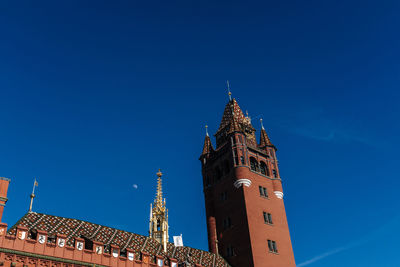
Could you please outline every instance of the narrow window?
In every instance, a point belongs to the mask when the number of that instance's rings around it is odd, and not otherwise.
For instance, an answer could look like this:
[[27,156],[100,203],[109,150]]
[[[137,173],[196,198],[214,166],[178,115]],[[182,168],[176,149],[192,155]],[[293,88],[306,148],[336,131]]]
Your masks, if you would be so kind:
[[235,255],[235,251],[233,246],[232,245],[228,245],[227,250],[227,257],[231,257]]
[[244,165],[245,164],[245,160],[243,156],[240,157],[241,160],[241,164]]
[[260,186],[259,187],[259,192],[261,197],[269,198],[268,197],[268,195],[267,188]]
[[264,197],[268,198],[268,195],[267,188],[263,188],[264,193]]
[[235,165],[239,165],[238,156],[236,148],[233,152],[234,153],[234,157]]
[[274,168],[273,173],[274,178],[277,178],[277,172]]
[[231,221],[230,217],[226,217],[228,218],[225,218],[223,222],[223,226],[224,230],[225,230],[231,227]]
[[250,160],[251,170],[255,171],[259,171],[259,167],[258,162],[254,157],[251,157]]
[[276,242],[271,240],[268,240],[268,248],[270,252],[276,253],[278,252]]
[[260,165],[260,170],[263,175],[266,175],[267,173],[267,165],[263,162],[261,162]]
[[228,196],[226,190],[224,193],[223,191],[220,195],[220,199],[222,202],[227,200]]
[[267,224],[273,224],[272,221],[272,217],[270,213],[264,212],[263,211],[264,222]]

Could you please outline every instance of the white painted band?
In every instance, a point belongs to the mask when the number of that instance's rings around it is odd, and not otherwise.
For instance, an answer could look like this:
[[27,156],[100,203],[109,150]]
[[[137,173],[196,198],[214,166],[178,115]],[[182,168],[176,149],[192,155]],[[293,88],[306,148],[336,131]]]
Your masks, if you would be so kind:
[[249,187],[251,185],[251,181],[248,179],[240,179],[236,181],[235,180],[234,186],[237,188],[241,187],[242,185],[246,185],[244,186]]
[[283,199],[284,194],[283,193],[283,192],[278,191],[274,191],[274,193],[278,199]]

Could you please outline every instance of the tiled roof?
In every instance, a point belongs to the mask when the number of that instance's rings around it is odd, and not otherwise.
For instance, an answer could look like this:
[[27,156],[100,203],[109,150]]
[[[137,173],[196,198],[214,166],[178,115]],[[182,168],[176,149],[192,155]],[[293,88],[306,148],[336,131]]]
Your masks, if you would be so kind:
[[213,151],[214,149],[212,145],[212,143],[210,137],[207,135],[205,138],[203,148],[202,155],[208,154],[209,153]]
[[162,245],[155,240],[148,237],[84,221],[49,215],[32,212],[28,212],[16,224],[9,229],[8,233],[11,235],[16,235],[16,226],[22,226],[27,227],[29,231],[34,230],[40,230],[48,232],[49,237],[58,234],[62,234],[67,236],[67,245],[73,246],[75,238],[85,237],[91,240],[104,243],[105,247],[105,252],[109,252],[109,245],[117,245],[123,250],[127,248],[131,249],[135,251],[135,258],[139,259],[141,252],[147,252],[154,260],[155,254],[167,258],[172,258],[176,259],[180,262],[188,261],[192,264],[199,264],[206,267],[229,267],[228,263],[220,256],[204,251],[188,247],[176,247],[171,243],[167,243],[167,252],[165,253],[162,248]]
[[229,101],[225,107],[222,119],[218,130],[217,133],[224,129],[229,125],[230,126],[228,132],[239,131],[243,129],[239,126],[242,125],[247,125],[253,128],[248,118],[245,117],[243,113],[236,100],[234,99],[230,101]]
[[270,140],[265,130],[266,129],[261,129],[260,138],[260,147],[270,146],[274,146],[273,145]]

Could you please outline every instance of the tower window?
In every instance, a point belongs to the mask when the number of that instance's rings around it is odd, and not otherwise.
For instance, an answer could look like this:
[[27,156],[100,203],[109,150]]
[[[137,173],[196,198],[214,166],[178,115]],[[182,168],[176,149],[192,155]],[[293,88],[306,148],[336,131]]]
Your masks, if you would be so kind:
[[253,157],[251,157],[250,160],[251,170],[253,171],[257,171],[258,173],[259,169],[259,165],[257,160]]
[[269,251],[274,253],[278,253],[276,242],[271,240],[268,240],[268,247]]
[[231,257],[235,255],[235,250],[233,246],[232,245],[228,245],[226,252],[227,257]]
[[241,164],[244,165],[245,164],[245,160],[243,156],[240,157],[241,160]]
[[236,148],[234,151],[233,149],[235,165],[238,165],[239,163],[238,158],[238,154]]
[[272,219],[272,217],[270,213],[264,212],[263,211],[264,222],[267,224],[273,224]]
[[223,192],[220,194],[220,199],[222,202],[227,200],[228,196],[227,191]]
[[273,173],[274,178],[277,178],[277,169],[276,171],[274,168]]
[[261,173],[267,176],[268,176],[270,175],[268,167],[265,162],[261,162],[260,165],[260,169]]
[[231,221],[230,217],[228,217],[224,219],[223,222],[223,226],[224,230],[225,230],[231,227]]
[[260,186],[259,187],[259,192],[261,197],[269,198],[268,197],[268,195],[267,188]]

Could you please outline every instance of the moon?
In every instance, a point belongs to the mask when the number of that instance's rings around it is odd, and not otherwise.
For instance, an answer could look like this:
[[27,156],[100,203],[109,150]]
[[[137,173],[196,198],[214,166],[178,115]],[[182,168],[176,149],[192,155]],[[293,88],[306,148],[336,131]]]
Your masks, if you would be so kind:
[[136,189],[138,188],[138,185],[137,184],[133,184],[133,188]]

